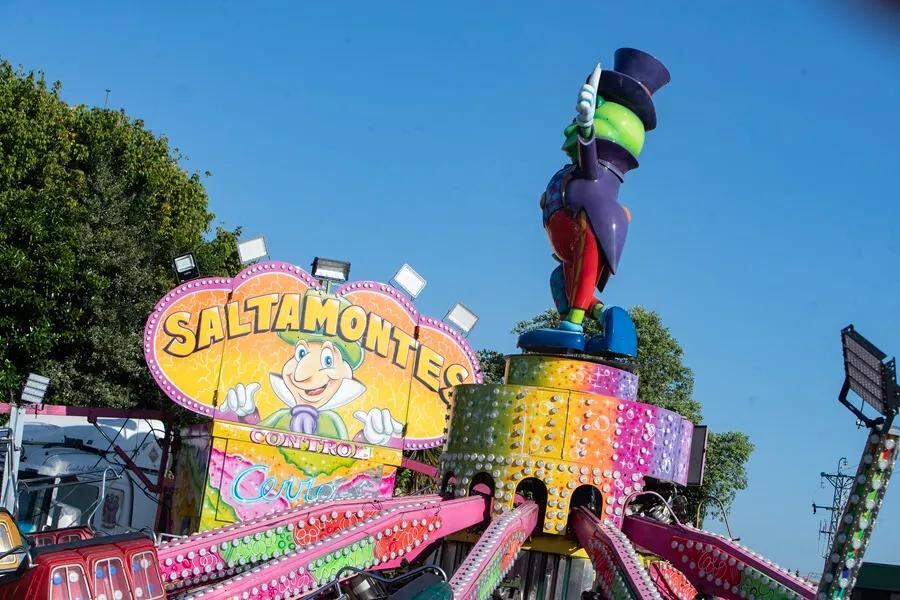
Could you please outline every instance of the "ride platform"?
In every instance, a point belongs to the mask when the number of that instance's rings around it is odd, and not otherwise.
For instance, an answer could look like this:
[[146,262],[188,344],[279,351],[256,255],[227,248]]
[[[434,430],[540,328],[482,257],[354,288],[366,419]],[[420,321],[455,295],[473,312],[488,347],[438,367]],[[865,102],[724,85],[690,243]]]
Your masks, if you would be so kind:
[[694,425],[679,414],[637,401],[638,376],[630,371],[588,358],[543,354],[508,356],[504,383],[461,385],[456,388],[454,413],[449,430],[449,440],[441,462],[442,490],[461,498],[474,492],[477,485],[485,486],[493,496],[492,512],[495,517],[514,508],[517,496],[535,501],[542,509],[538,519],[538,531],[553,535],[565,535],[571,509],[581,505],[591,505],[604,522],[620,528],[628,498],[644,489],[647,478],[686,485]]

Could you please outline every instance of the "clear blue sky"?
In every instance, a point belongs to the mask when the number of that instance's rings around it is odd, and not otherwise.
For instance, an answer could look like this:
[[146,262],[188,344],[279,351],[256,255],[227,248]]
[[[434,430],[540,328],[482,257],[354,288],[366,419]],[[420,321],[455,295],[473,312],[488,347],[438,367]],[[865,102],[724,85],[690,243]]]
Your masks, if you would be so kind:
[[[648,135],[640,169],[630,174],[620,197],[635,215],[620,272],[607,288],[606,302],[656,309],[683,345],[707,421],[714,430],[743,429],[758,447],[749,466],[751,484],[734,505],[733,525],[748,545],[789,567],[805,572],[821,568],[812,500],[827,501],[817,476],[845,455],[855,467],[864,435],[835,399],[841,382],[839,328],[851,322],[888,352],[900,352],[897,171],[900,166],[900,38],[896,21],[852,8],[865,2],[671,2],[555,4],[464,2],[432,4],[339,2],[299,8],[291,3],[164,4],[34,3],[0,1],[0,54],[63,83],[65,100],[102,106],[109,87],[111,107],[122,107],[186,153],[185,168],[213,173],[205,181],[218,221],[267,237],[272,257],[307,266],[314,255],[350,259],[355,278],[387,279],[405,261],[429,279],[419,307],[440,317],[453,302],[464,301],[482,317],[471,339],[475,346],[514,351],[510,327],[551,304],[546,284],[553,261],[540,221],[537,197],[564,158],[559,148],[581,82],[598,59],[611,68],[614,48],[631,45],[652,52],[669,66],[674,81],[655,96],[660,126]],[[891,490],[867,559],[900,562],[900,491]]]

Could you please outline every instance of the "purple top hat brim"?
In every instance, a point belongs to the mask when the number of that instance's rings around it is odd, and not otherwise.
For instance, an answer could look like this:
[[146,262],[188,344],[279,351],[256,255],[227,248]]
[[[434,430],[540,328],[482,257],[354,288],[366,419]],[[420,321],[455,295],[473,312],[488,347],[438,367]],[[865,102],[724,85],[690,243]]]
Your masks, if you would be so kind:
[[625,74],[610,70],[602,70],[598,88],[598,95],[605,100],[624,105],[637,115],[643,123],[645,131],[652,131],[657,125],[656,113],[651,94],[639,81]]

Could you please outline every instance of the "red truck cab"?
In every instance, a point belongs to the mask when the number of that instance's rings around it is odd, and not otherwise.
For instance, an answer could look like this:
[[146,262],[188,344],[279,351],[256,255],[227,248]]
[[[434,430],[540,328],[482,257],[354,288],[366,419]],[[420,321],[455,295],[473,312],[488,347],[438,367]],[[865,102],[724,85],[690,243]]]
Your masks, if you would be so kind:
[[8,514],[0,511],[0,554],[18,548],[22,550],[0,559],[0,600],[161,600],[165,598],[165,591],[160,577],[155,545],[148,536],[139,533],[78,539],[66,543],[29,547]]

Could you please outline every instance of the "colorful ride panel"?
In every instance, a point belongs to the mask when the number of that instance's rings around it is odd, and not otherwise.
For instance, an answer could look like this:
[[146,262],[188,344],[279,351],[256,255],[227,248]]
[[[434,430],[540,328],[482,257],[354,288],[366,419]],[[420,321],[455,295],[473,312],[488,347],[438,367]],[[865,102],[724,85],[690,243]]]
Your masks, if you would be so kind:
[[402,450],[355,442],[334,440],[318,436],[295,434],[221,421],[215,421],[205,426],[194,426],[186,438],[185,449],[179,464],[179,475],[184,484],[176,490],[176,530],[184,533],[210,529],[237,522],[255,519],[265,514],[316,502],[391,496],[397,467],[402,463]]
[[[373,497],[360,499],[314,503],[286,511],[271,514],[255,519],[159,544],[158,551],[161,575],[168,591],[180,590],[208,584],[241,573],[267,561],[277,559],[302,547],[320,542],[364,521],[384,514],[392,508],[408,504],[412,498],[379,499]],[[420,502],[433,502],[441,500],[438,496],[421,496],[414,499]]]
[[670,563],[657,557],[643,556],[642,561],[652,580],[663,600],[694,600],[699,593],[682,572],[677,569]]
[[661,596],[639,559],[631,543],[619,529],[603,522],[584,507],[577,509],[574,527],[576,537],[587,552],[596,571],[596,585],[604,596],[611,599],[661,600]]
[[367,518],[326,538],[300,546],[295,550],[215,585],[185,596],[185,600],[240,600],[247,597],[262,600],[297,596],[314,591],[351,573],[344,571],[345,567],[364,569],[390,569],[399,567],[403,559],[412,561],[435,541],[480,522],[484,519],[485,501],[480,495],[470,498],[446,501],[411,497],[375,516]]
[[644,488],[645,476],[684,484],[687,480],[693,425],[676,413],[636,401],[637,377],[627,371],[589,360],[541,355],[521,355],[508,357],[506,384],[458,385],[449,441],[441,466],[446,487],[453,481],[457,497],[469,494],[472,484],[489,481],[494,487],[494,516],[513,508],[516,496],[524,486],[547,498],[543,532],[561,535],[565,532],[570,504],[582,488],[593,488],[602,499],[602,512],[605,522],[620,525],[627,496]]
[[535,503],[528,501],[515,509],[492,521],[451,579],[450,586],[456,600],[486,600],[501,582],[506,573],[512,566],[524,542],[531,534],[537,523],[539,508]]
[[738,543],[716,534],[681,525],[670,525],[640,516],[629,516],[624,520],[623,533],[636,545],[640,546],[669,561],[687,576],[690,581],[700,592],[729,600],[738,600],[752,596],[780,600],[813,599],[816,595],[816,585],[796,576]]
[[829,556],[826,560],[818,596],[819,600],[840,600],[847,597],[855,584],[859,569],[885,493],[886,487],[900,452],[900,436],[875,429],[871,431],[858,468],[855,483],[841,517]]

